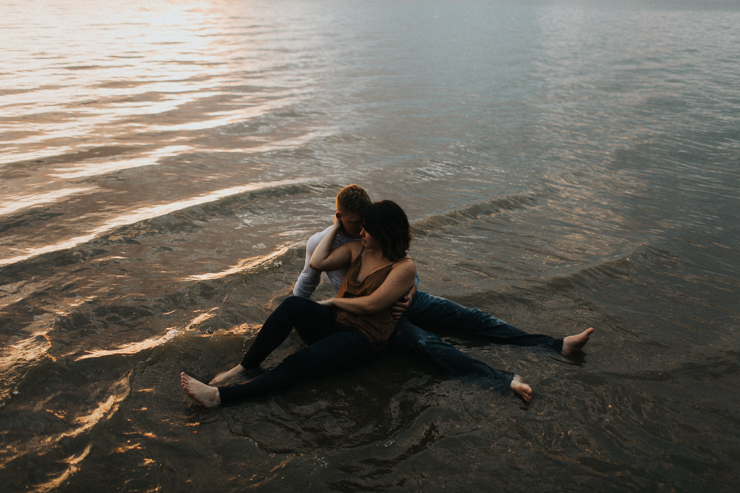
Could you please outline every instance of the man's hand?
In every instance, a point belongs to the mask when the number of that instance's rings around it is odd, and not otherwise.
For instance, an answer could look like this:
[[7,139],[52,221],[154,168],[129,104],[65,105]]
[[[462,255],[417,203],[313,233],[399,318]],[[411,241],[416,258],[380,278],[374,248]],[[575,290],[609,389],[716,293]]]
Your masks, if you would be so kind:
[[333,307],[333,298],[325,300],[323,300],[318,302],[318,304],[331,307],[332,305]]
[[394,319],[397,320],[407,311],[416,292],[416,288],[414,285],[409,292],[403,297],[398,301],[391,306],[391,312]]

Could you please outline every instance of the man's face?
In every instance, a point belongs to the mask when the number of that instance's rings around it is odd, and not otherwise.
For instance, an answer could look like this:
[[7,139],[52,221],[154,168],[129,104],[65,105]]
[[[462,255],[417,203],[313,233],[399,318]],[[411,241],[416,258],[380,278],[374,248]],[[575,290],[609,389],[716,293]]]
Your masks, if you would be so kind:
[[346,213],[345,214],[339,213],[339,219],[342,225],[342,227],[347,236],[354,239],[360,238],[360,233],[363,227],[362,222],[362,217],[360,214]]

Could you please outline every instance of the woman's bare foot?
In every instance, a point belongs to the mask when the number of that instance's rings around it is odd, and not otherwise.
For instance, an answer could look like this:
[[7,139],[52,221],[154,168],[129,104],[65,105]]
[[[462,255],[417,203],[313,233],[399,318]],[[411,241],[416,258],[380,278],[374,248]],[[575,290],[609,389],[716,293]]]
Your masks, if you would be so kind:
[[590,336],[594,330],[593,328],[588,328],[588,329],[579,334],[572,336],[568,336],[564,338],[563,343],[563,347],[560,353],[564,356],[568,356],[581,349],[588,341]]
[[209,382],[209,385],[213,386],[217,386],[221,385],[227,381],[244,375],[247,371],[240,363],[233,368],[225,372],[220,373]]
[[182,372],[181,375],[181,386],[188,396],[200,404],[206,407],[214,407],[220,405],[220,395],[217,388],[205,384],[193,378]]
[[521,377],[519,375],[515,375],[512,380],[510,386],[516,393],[520,395],[525,402],[530,402],[532,398],[533,391],[529,384],[523,382]]

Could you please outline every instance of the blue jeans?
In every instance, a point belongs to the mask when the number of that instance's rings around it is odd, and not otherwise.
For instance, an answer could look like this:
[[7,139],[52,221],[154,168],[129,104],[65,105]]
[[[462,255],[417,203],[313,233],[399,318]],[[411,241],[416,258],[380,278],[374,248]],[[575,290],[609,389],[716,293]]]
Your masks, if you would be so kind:
[[307,346],[285,358],[277,367],[266,373],[241,384],[221,387],[218,388],[222,404],[229,404],[244,399],[254,398],[287,388],[301,379],[353,368],[370,360],[377,354],[365,336],[358,332],[335,324],[332,310],[311,300],[294,296],[286,299],[268,318],[251,346],[244,356],[241,365],[246,369],[257,368],[264,359],[286,339],[294,327]]
[[492,368],[486,364],[473,358],[444,342],[437,336],[419,328],[435,330],[445,329],[468,335],[480,337],[495,343],[523,346],[539,346],[558,352],[562,350],[563,340],[540,334],[529,334],[478,309],[470,309],[448,300],[418,291],[415,296],[408,310],[399,321],[389,346],[411,351],[431,361],[452,376],[476,379],[487,385],[502,391],[509,389],[513,374]]

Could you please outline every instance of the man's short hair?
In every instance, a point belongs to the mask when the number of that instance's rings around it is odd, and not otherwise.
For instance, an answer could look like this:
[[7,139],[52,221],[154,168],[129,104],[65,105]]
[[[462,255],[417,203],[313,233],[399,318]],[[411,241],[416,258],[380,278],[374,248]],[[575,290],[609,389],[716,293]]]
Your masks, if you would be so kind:
[[362,187],[352,184],[341,189],[336,198],[336,209],[342,214],[362,214],[363,212],[372,202],[367,192]]

